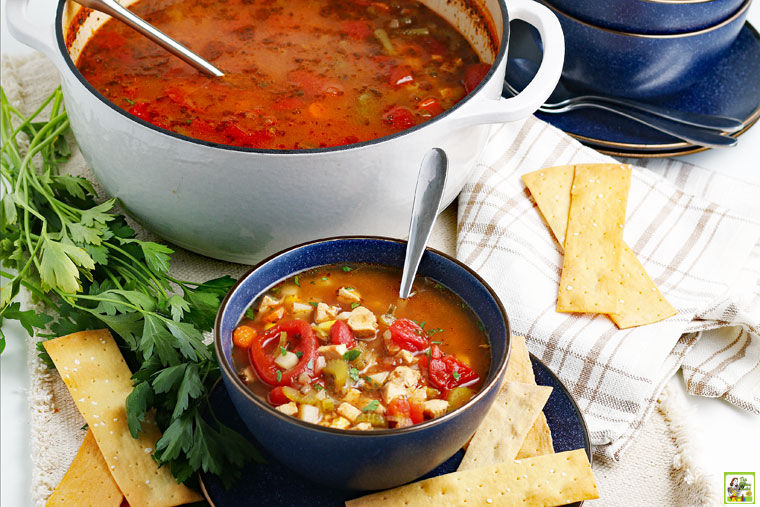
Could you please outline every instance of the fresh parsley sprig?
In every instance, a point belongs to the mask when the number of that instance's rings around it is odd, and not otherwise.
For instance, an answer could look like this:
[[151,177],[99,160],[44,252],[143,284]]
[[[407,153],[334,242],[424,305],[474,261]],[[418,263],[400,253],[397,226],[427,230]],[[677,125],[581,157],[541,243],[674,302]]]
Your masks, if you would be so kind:
[[[18,320],[28,333],[47,338],[105,326],[113,331],[133,372],[134,389],[125,402],[131,435],[136,438],[149,411],[153,411],[163,434],[153,455],[159,464],[167,464],[178,481],[184,482],[200,469],[231,481],[248,459],[261,460],[259,453],[242,437],[218,421],[207,406],[208,393],[220,374],[213,348],[203,342],[203,332],[211,330],[220,301],[235,281],[228,276],[201,283],[178,280],[169,275],[171,249],[162,244],[139,240],[122,215],[113,213],[114,199],[97,204],[93,187],[87,179],[62,173],[58,167],[72,155],[65,137],[70,125],[58,89],[27,118],[11,105],[0,87],[0,183],[2,187],[0,209],[0,262],[9,270],[0,272],[5,281],[0,292],[0,325],[4,319]],[[47,314],[21,310],[14,300],[23,286],[49,310]],[[49,113],[49,121],[37,120],[46,109]],[[0,353],[6,344],[0,326]],[[53,367],[39,343],[40,354]]]

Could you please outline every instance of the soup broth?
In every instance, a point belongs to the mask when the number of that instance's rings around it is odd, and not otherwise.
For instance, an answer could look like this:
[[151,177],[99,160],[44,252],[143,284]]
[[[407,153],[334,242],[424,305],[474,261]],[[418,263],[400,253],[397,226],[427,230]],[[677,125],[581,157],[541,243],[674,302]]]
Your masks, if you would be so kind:
[[486,333],[477,317],[458,296],[432,279],[421,277],[416,278],[411,297],[405,300],[398,299],[400,269],[359,263],[355,265],[330,265],[303,273],[274,287],[254,302],[233,335],[233,362],[241,378],[252,391],[285,413],[313,423],[335,428],[363,430],[402,427],[440,416],[466,403],[482,386],[490,366],[490,351]]
[[114,19],[106,22],[87,43],[76,62],[81,73],[99,92],[129,113],[162,128],[205,141],[253,148],[296,149],[327,147],[355,143],[385,136],[424,122],[453,106],[480,82],[491,66],[481,62],[467,40],[441,17],[415,0],[395,0],[388,2],[361,0],[228,0],[223,2],[200,0],[140,0],[130,9],[225,72],[223,78],[207,77]]

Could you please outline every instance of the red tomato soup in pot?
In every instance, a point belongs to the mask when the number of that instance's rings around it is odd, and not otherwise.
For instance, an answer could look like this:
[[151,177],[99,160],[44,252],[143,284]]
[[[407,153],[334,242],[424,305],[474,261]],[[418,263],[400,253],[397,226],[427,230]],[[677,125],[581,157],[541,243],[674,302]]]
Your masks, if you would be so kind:
[[458,296],[430,278],[417,277],[412,294],[407,300],[399,300],[400,269],[371,264],[327,265],[302,273],[273,287],[255,301],[233,333],[233,363],[240,377],[254,394],[264,399],[279,411],[307,422],[338,429],[366,430],[405,427],[441,416],[465,404],[481,388],[490,368],[490,348],[485,330],[476,316]]
[[372,1],[366,0],[232,0],[211,2],[200,0],[140,0],[130,9],[225,72],[222,78],[206,77],[116,20],[109,20],[89,39],[76,64],[83,75],[104,96],[133,115],[162,128],[205,141],[244,147],[275,149],[304,149],[350,144],[385,136],[424,122],[453,106],[480,82],[491,66],[481,62],[466,38],[437,14],[415,0]]

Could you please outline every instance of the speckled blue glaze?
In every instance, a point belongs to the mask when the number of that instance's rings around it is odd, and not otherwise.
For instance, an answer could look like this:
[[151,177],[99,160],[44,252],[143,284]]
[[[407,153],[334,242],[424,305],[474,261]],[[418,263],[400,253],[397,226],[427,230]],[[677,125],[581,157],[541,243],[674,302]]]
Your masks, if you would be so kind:
[[[308,480],[294,480],[291,472],[274,458],[267,456],[268,462],[262,465],[253,464],[246,466],[240,479],[228,491],[217,477],[205,474],[201,476],[207,499],[217,507],[248,505],[254,504],[276,506],[340,507],[347,500],[360,495],[354,492],[329,488]],[[537,383],[555,388],[543,410],[552,434],[555,452],[584,448],[591,461],[591,446],[585,423],[572,397],[553,373],[537,359],[531,355],[533,368]],[[217,388],[211,393],[210,402],[216,415],[224,422],[250,439],[255,441],[235,409],[225,387],[219,383]],[[432,477],[456,471],[464,453],[460,450],[452,457],[429,473],[424,478]],[[582,503],[571,504],[576,507]]]
[[746,0],[738,12],[723,25],[701,31],[677,35],[645,35],[620,32],[589,25],[543,2],[557,15],[565,34],[566,50],[562,78],[571,84],[582,86],[591,91],[603,94],[642,99],[668,95],[684,89],[713,67],[715,63],[736,38],[743,25],[751,0]]
[[[756,119],[760,105],[760,34],[747,22],[736,40],[712,67],[701,75],[691,86],[677,93],[649,101],[654,104],[670,109],[726,116],[743,120],[748,124]],[[568,133],[603,142],[602,146],[610,147],[610,143],[624,144],[632,149],[661,151],[670,147],[682,149],[691,145],[673,137],[617,115],[594,109],[583,109],[560,114],[535,113],[537,117]],[[584,93],[584,89],[577,89],[579,95]]]
[[302,271],[328,264],[365,262],[402,267],[407,243],[391,239],[362,237],[329,239],[308,243],[276,254],[255,267],[238,281],[222,303],[215,324],[215,344],[224,382],[232,402],[251,433],[257,436],[260,444],[273,457],[301,475],[333,487],[360,490],[384,489],[411,481],[427,473],[455,454],[474,432],[492,403],[506,368],[509,351],[509,328],[506,314],[496,295],[479,276],[458,261],[439,252],[428,249],[422,258],[417,274],[430,277],[446,286],[459,295],[477,314],[488,331],[492,356],[491,366],[483,388],[467,405],[445,416],[403,429],[377,430],[370,432],[340,430],[312,425],[282,414],[251,393],[237,376],[231,365],[232,333],[246,309],[256,297],[273,285]]
[[697,2],[689,0],[679,2],[651,0],[547,0],[548,3],[571,15],[589,23],[619,31],[649,34],[664,34],[679,33],[698,30],[717,24],[731,16],[742,4],[744,0],[714,0]]

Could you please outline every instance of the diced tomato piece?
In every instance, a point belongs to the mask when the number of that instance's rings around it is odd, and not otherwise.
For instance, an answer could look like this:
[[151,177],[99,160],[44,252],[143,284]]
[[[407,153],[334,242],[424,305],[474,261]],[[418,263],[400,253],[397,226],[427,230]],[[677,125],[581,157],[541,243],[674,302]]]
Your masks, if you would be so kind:
[[413,113],[408,109],[404,107],[394,107],[384,114],[383,119],[385,122],[393,126],[396,130],[401,130],[409,128],[415,125],[416,123]]
[[286,404],[290,401],[285,395],[281,386],[275,386],[269,393],[267,399],[270,404],[274,406],[278,406]]
[[404,86],[410,84],[414,82],[414,77],[411,68],[407,66],[401,65],[403,66],[395,66],[390,69],[389,79],[389,83],[391,86],[398,87]]
[[462,80],[466,93],[468,93],[477,87],[489,71],[491,67],[489,64],[482,63],[478,63],[469,66],[465,71],[464,76]]
[[345,137],[342,144],[345,145],[357,143],[359,142],[359,138],[357,136],[351,135],[346,137]]
[[325,79],[312,71],[298,69],[288,72],[287,77],[287,81],[292,84],[294,84],[303,90],[306,94],[316,95],[322,93],[326,86]]
[[[250,361],[262,382],[271,386],[288,385],[302,373],[308,370],[316,355],[317,339],[309,323],[300,319],[295,319],[288,321],[281,322],[259,335],[254,341],[249,350]],[[284,372],[275,362],[274,353],[280,342],[280,335],[284,331],[287,336],[287,349],[297,354],[301,354],[298,363],[293,367]]]
[[371,37],[373,33],[372,29],[369,23],[365,21],[355,20],[348,21],[341,22],[341,30],[347,33],[350,38],[357,40],[362,40]]
[[443,112],[443,108],[440,104],[437,99],[433,97],[429,97],[421,101],[417,106],[418,109],[423,110],[429,113],[434,116],[439,114]]
[[357,343],[352,331],[345,321],[340,320],[336,320],[330,329],[330,337],[331,343],[336,345],[343,344],[348,348],[353,348]]
[[410,426],[414,423],[411,417],[411,407],[406,397],[402,396],[397,396],[388,404],[387,411],[387,419],[392,427],[403,427]]
[[476,372],[467,365],[452,355],[446,355],[441,352],[436,344],[431,348],[429,360],[426,358],[420,361],[422,367],[427,366],[428,370],[428,377],[431,384],[442,391],[446,392],[456,387],[477,381],[479,377]]
[[133,104],[128,111],[131,114],[137,117],[146,121],[150,121],[152,115],[150,113],[148,109],[149,104],[144,102],[138,102]]
[[390,327],[391,339],[395,344],[404,349],[414,352],[426,349],[429,345],[428,339],[423,330],[417,323],[409,319],[401,318],[403,319],[396,319]]
[[410,410],[410,417],[413,423],[413,424],[417,424],[424,421],[424,405],[421,403],[417,403],[413,401],[409,402]]

